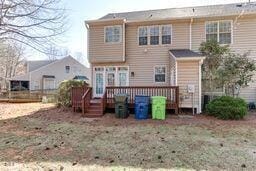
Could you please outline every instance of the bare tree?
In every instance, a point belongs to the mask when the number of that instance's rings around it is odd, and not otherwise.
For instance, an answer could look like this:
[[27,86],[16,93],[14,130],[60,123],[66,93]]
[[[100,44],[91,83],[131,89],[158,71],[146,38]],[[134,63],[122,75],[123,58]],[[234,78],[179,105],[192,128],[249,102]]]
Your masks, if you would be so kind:
[[58,42],[58,36],[62,35],[66,31],[66,27],[67,21],[65,14],[65,10],[61,4],[61,0],[0,0],[0,41],[6,40],[10,40],[21,43],[36,50],[49,55],[49,48]]
[[9,44],[11,43],[1,43],[0,46],[0,74],[2,87],[6,88],[8,84],[8,79],[15,76],[17,73],[17,69],[21,64],[24,60],[23,55],[24,57],[24,49],[22,46],[15,43]]
[[68,48],[62,47],[50,46],[49,50],[49,54],[47,55],[49,60],[57,60],[59,58],[67,57],[69,55],[70,51],[69,52]]

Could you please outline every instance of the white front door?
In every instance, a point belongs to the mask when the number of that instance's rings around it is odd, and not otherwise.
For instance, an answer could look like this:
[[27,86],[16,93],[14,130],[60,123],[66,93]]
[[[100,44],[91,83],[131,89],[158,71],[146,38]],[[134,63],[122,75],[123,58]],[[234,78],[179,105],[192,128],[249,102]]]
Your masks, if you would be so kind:
[[120,87],[124,86],[128,86],[128,72],[119,72],[118,75],[118,86],[122,86]]
[[94,79],[93,96],[96,97],[102,97],[105,90],[105,86],[129,86],[129,72],[128,67],[95,67],[94,70]]
[[104,92],[105,87],[104,82],[104,68],[95,68],[95,72],[94,77],[95,82],[94,86],[95,85],[94,91],[93,95],[94,93],[94,97],[102,97],[102,96]]

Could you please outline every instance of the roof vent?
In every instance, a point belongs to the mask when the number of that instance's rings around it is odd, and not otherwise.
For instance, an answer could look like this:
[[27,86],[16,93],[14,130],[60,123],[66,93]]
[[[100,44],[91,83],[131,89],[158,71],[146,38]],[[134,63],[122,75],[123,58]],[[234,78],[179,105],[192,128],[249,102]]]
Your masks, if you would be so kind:
[[237,4],[236,7],[242,7],[244,5],[240,4]]

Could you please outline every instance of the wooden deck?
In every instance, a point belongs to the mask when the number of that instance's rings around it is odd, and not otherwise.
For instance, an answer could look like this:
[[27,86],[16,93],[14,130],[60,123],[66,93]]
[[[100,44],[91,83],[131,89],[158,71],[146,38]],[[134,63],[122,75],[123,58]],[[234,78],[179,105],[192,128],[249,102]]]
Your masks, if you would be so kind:
[[[90,113],[90,114],[94,114],[96,116],[102,116],[107,108],[114,108],[114,95],[117,94],[127,94],[128,96],[128,104],[130,108],[134,108],[134,104],[135,98],[136,95],[157,96],[163,96],[167,97],[166,109],[174,109],[176,114],[178,114],[179,106],[179,87],[177,86],[149,86],[139,87],[135,86],[137,87],[106,87],[105,91],[102,97],[102,98],[97,100],[97,104],[92,98],[92,88],[87,88],[86,90],[77,88],[73,88],[72,90],[72,106],[76,108],[80,107],[82,109],[83,113],[85,116]],[[76,101],[75,104],[73,101]],[[75,106],[73,106],[74,103]],[[83,93],[82,95],[80,94]]]

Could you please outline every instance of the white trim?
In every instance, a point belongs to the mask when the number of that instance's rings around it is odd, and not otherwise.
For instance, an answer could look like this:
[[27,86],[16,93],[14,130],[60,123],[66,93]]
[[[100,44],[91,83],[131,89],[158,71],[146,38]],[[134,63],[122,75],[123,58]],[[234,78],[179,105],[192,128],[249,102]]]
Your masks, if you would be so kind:
[[[139,47],[143,47],[147,46],[151,47],[158,46],[166,46],[170,45],[169,46],[173,44],[173,29],[172,24],[164,24],[160,25],[155,25],[139,26],[137,29],[137,44]],[[171,30],[171,43],[169,44],[162,44],[162,27],[165,26],[170,26]],[[150,29],[153,27],[159,27],[159,44],[153,45],[150,44],[150,39],[151,35],[150,34]],[[147,45],[140,45],[139,42],[139,36],[140,38],[139,32],[140,28],[147,28]]]
[[206,58],[204,57],[186,57],[182,58],[176,58],[177,61],[183,61],[196,60],[201,60]]
[[202,70],[201,67],[203,63],[203,60],[199,61],[199,83],[198,88],[199,86],[198,90],[199,89],[198,93],[199,99],[198,97],[199,101],[197,113],[199,114],[202,113],[201,104],[202,106],[202,96],[201,98],[202,94],[202,72],[201,74]]
[[[94,86],[93,91],[93,97],[101,97],[103,94],[105,90],[105,67],[103,66],[96,66],[94,67],[93,68],[93,81],[94,79],[93,84],[94,82],[93,88]],[[96,95],[96,74],[98,73],[103,74],[103,90],[102,94],[98,95]],[[95,71],[95,68],[103,68],[103,71]]]
[[[140,47],[148,46],[149,42],[149,38],[148,37],[149,37],[149,33],[148,26],[139,26],[137,29],[137,45]],[[141,28],[147,28],[147,41],[147,45],[141,45],[139,44],[140,32],[139,32]]]
[[[168,45],[172,45],[173,43],[173,29],[172,24],[168,24],[164,25],[160,25],[160,31],[161,37],[160,35],[161,39],[160,37],[161,41],[159,42],[161,42],[160,45],[164,45],[164,46]],[[162,35],[163,37],[162,32],[162,27],[164,26],[169,26],[171,29],[171,43],[169,44],[162,44]]]
[[[163,84],[167,83],[167,65],[155,65],[153,68],[154,72],[153,79],[155,84]],[[155,79],[155,73],[156,75],[155,70],[156,67],[165,67],[165,82],[156,82]]]
[[[104,43],[107,44],[120,44],[123,40],[122,41],[123,37],[123,31],[122,27],[124,26],[121,25],[113,25],[109,26],[104,26]],[[120,30],[119,41],[117,42],[106,42],[106,29],[109,28],[115,28],[113,27],[118,27]]]
[[[101,96],[96,96],[96,81],[95,76],[96,72],[103,73],[103,77],[104,83],[103,82],[104,87],[103,90],[104,92],[107,84],[107,73],[111,73],[115,73],[115,83],[116,85],[114,86],[118,86],[119,82],[119,73],[127,73],[127,86],[131,85],[130,84],[130,67],[126,65],[116,65],[118,66],[112,65],[114,66],[110,65],[106,66],[106,65],[104,66],[96,66],[92,67],[92,78],[91,78],[93,85],[92,83],[93,91],[93,97],[99,97]],[[105,69],[109,67],[115,67],[116,69],[116,71],[114,72],[113,71],[109,72],[105,71],[107,70]],[[120,67],[126,67],[127,69],[127,71],[118,71],[119,66]],[[104,68],[104,70],[102,71],[95,71],[95,68]]]
[[[160,32],[160,25],[150,25],[152,26],[148,26],[149,30],[148,34],[149,38],[149,40],[148,45],[152,46],[156,46],[161,45],[160,38],[161,37]],[[158,44],[151,44],[151,31],[152,27],[154,30],[154,28],[158,28],[158,35],[159,39],[158,40]]]
[[206,28],[207,24],[213,23],[217,23],[217,42],[219,42],[219,34],[220,36],[219,27],[219,23],[222,22],[230,22],[231,24],[231,43],[229,44],[220,44],[223,45],[232,45],[233,43],[233,20],[217,20],[213,21],[205,21],[205,30],[204,28],[205,34],[204,33],[205,37],[205,41],[208,41],[206,39],[207,31],[206,33]]

